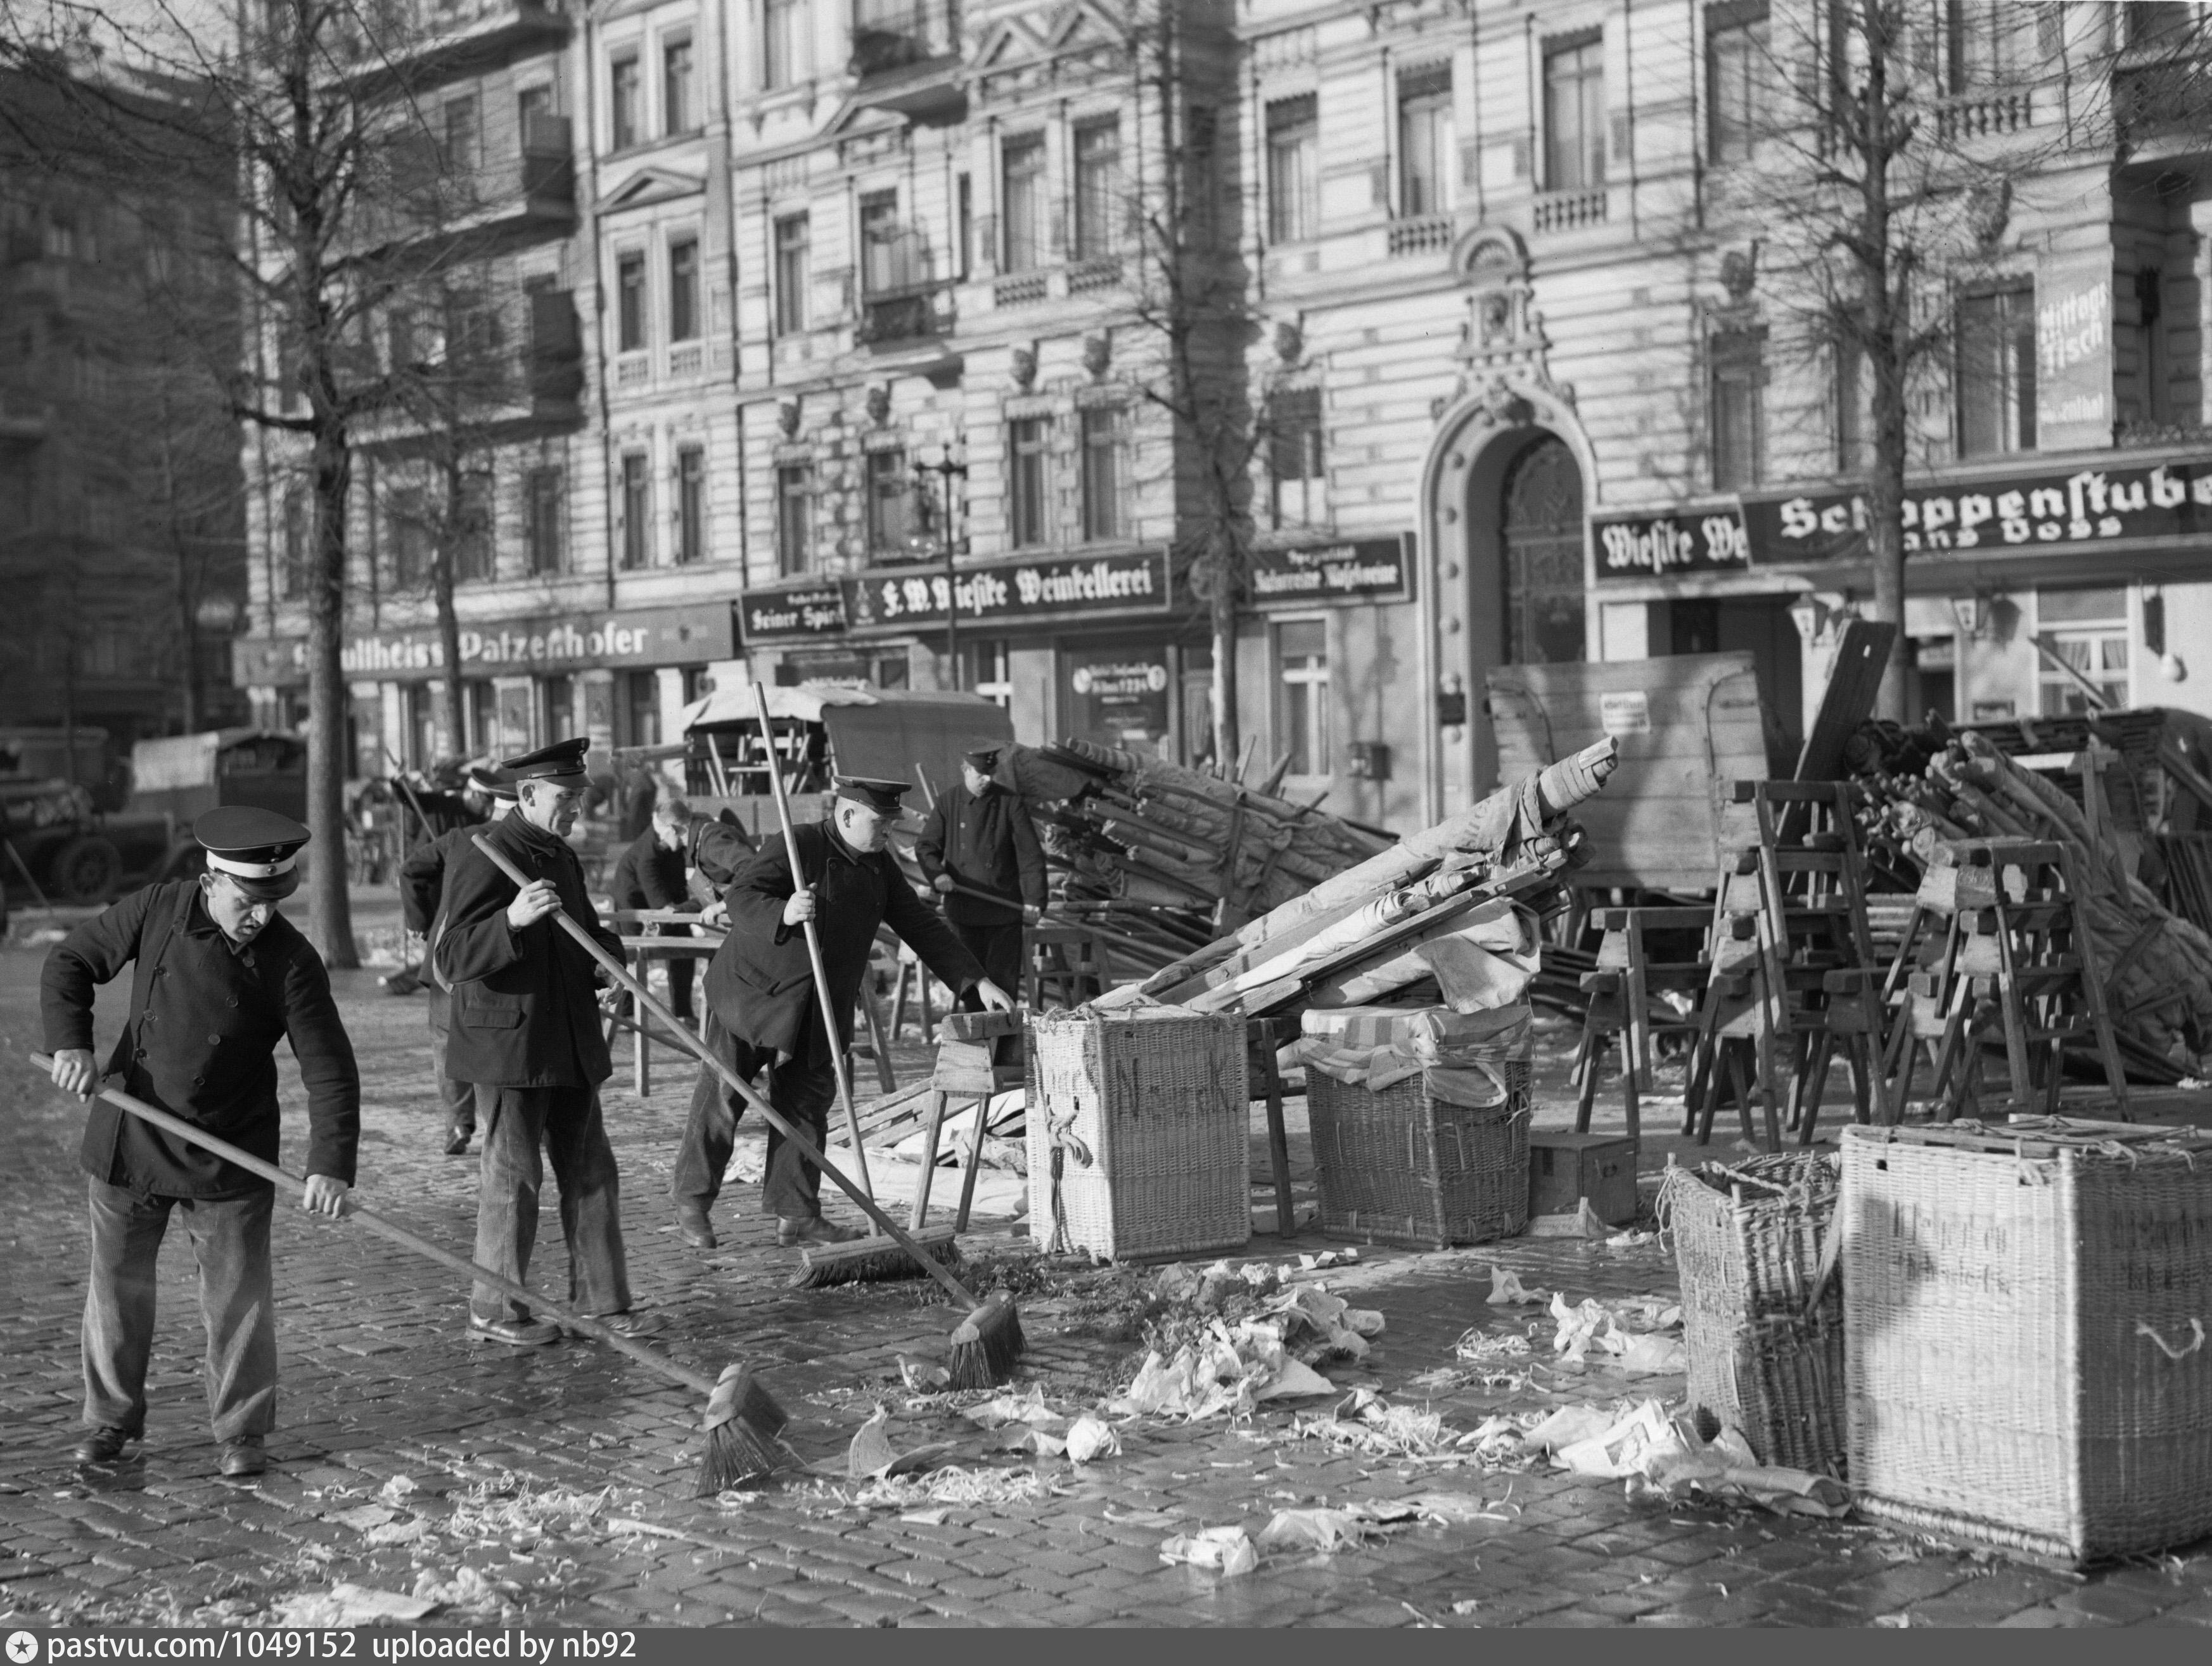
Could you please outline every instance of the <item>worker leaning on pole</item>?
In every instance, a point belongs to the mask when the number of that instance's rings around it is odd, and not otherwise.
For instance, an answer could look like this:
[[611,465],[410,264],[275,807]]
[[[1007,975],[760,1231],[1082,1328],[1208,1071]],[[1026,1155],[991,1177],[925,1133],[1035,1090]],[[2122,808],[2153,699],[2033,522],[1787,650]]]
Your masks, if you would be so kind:
[[[43,1026],[56,1085],[88,1099],[103,1084],[92,1049],[94,988],[134,965],[130,1011],[104,1079],[272,1164],[278,1160],[280,1123],[275,1045],[289,1037],[307,1091],[310,1131],[303,1207],[336,1217],[355,1179],[360,1104],[359,1072],[319,955],[275,907],[298,885],[297,853],[309,837],[307,828],[272,811],[234,806],[200,815],[192,833],[206,853],[206,873],[137,891],[76,928],[47,956],[42,982]],[[87,1172],[91,1253],[82,1346],[86,1435],[75,1450],[79,1463],[112,1463],[144,1434],[145,1381],[155,1331],[157,1255],[172,1214],[180,1213],[193,1245],[208,1339],[204,1388],[224,1476],[250,1476],[266,1468],[264,1438],[275,1424],[277,1369],[270,1241],[276,1189],[270,1183],[101,1102],[92,1104],[79,1159]]]
[[[945,920],[964,946],[981,962],[989,980],[1012,993],[1021,988],[1024,926],[1038,922],[1047,896],[1047,865],[1035,828],[1019,793],[995,781],[1003,743],[985,739],[973,743],[962,759],[962,781],[936,800],[915,845],[915,860],[933,889],[942,895]],[[960,998],[963,1010],[975,1010],[979,998],[973,988]]]

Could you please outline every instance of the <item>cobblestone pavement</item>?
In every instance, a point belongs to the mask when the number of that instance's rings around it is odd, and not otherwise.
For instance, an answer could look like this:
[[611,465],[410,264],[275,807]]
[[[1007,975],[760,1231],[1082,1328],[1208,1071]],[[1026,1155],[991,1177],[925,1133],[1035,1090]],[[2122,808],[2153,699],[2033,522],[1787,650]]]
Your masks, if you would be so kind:
[[[841,1474],[846,1442],[878,1402],[890,1407],[895,1444],[956,1439],[952,1462],[1035,1476],[1032,1499],[921,1510],[853,1507],[832,1482],[801,1479],[724,1504],[692,1499],[698,1398],[586,1341],[518,1354],[464,1338],[465,1293],[455,1279],[357,1231],[280,1210],[276,1241],[283,1385],[271,1472],[257,1485],[219,1481],[197,1381],[200,1343],[187,1250],[167,1250],[144,1460],[102,1476],[73,1468],[85,1230],[75,1151],[82,1116],[31,1074],[39,951],[0,949],[0,1623],[249,1622],[338,1582],[404,1593],[428,1576],[450,1602],[429,1623],[940,1625],[1991,1625],[2055,1626],[2212,1622],[2212,1549],[2081,1578],[2022,1567],[1850,1523],[1631,1501],[1616,1481],[1366,1458],[1290,1435],[1293,1413],[1264,1408],[1248,1426],[1130,1424],[1122,1455],[1085,1466],[1006,1452],[941,1408],[910,1407],[897,1357],[940,1358],[952,1316],[914,1283],[797,1292],[744,1186],[725,1195],[720,1250],[693,1252],[671,1230],[663,1195],[684,1104],[678,1072],[641,1102],[618,1076],[605,1103],[623,1179],[633,1285],[671,1322],[659,1345],[707,1373],[748,1359],[791,1412],[796,1450]],[[1371,1250],[1330,1286],[1385,1313],[1389,1328],[1364,1365],[1328,1367],[1335,1383],[1421,1402],[1410,1379],[1446,1363],[1468,1327],[1516,1328],[1483,1304],[1492,1262],[1575,1298],[1671,1292],[1674,1269],[1659,1250],[1529,1240],[1428,1257]],[[474,1162],[441,1157],[421,1003],[385,997],[364,972],[337,979],[368,1080],[362,1171],[366,1199],[440,1242],[465,1250],[472,1224]],[[1482,1501],[1479,1520],[1409,1528],[1335,1556],[1273,1555],[1239,1578],[1161,1562],[1169,1535],[1238,1523],[1255,1534],[1275,1508],[1444,1493]],[[1496,1410],[1680,1395],[1680,1379],[1545,1372],[1535,1387],[1472,1385],[1430,1402],[1458,1430]],[[1130,1347],[1066,1334],[1054,1304],[1025,1303],[1030,1380],[1055,1395],[1094,1396],[1129,1365]],[[536,1275],[557,1286],[563,1256],[549,1197]],[[1255,1237],[1255,1258],[1329,1247]],[[1543,1121],[1564,1121],[1553,1064]],[[121,1005],[103,1003],[103,1043]]]

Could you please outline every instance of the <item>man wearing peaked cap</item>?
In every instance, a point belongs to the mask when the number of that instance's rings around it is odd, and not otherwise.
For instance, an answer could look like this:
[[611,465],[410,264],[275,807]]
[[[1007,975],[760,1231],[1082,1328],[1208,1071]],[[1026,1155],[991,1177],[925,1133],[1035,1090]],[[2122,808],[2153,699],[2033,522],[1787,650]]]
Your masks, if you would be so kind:
[[[482,835],[532,881],[520,891],[471,842],[457,845],[445,882],[443,922],[432,951],[433,970],[452,989],[446,1073],[475,1086],[477,1120],[483,1133],[476,1262],[525,1282],[537,1228],[543,1151],[555,1170],[570,1262],[569,1303],[629,1335],[658,1330],[657,1316],[633,1316],[619,1213],[619,1177],[603,1122],[599,1086],[612,1072],[596,999],[597,964],[550,917],[562,909],[619,958],[621,939],[600,923],[568,836],[581,807],[586,740],[574,738],[503,763],[517,786],[518,808]],[[487,1285],[471,1292],[471,1334],[519,1347],[556,1341],[559,1329]]]
[[[769,839],[724,896],[731,928],[707,970],[708,1038],[742,1079],[751,1080],[765,1068],[768,1102],[821,1146],[836,1091],[835,1056],[813,982],[803,922],[816,921],[838,1049],[848,1048],[854,1007],[878,927],[886,924],[956,993],[980,987],[985,1004],[1004,1009],[1012,1002],[908,884],[886,848],[905,783],[838,777],[829,818],[794,830],[801,873],[794,876],[785,842]],[[718,1194],[743,1104],[702,1065],[672,1184],[679,1230],[695,1246],[714,1246],[708,1211]],[[818,1170],[770,1128],[763,1203],[778,1217],[779,1243],[840,1242],[859,1235],[822,1217]]]
[[[275,1044],[288,1038],[307,1091],[310,1128],[304,1207],[335,1217],[355,1178],[360,1093],[358,1070],[319,956],[274,905],[296,888],[307,828],[269,810],[232,806],[202,814],[192,829],[208,865],[198,878],[155,885],[128,896],[73,931],[47,958],[41,982],[44,1030],[56,1085],[89,1099],[104,1081],[93,1054],[94,988],[133,965],[131,1003],[104,1079],[271,1163],[280,1159],[280,1120]],[[275,1188],[264,1179],[97,1101],[91,1109],[79,1159],[87,1174],[92,1256],[83,1325],[84,1437],[75,1451],[80,1463],[111,1463],[143,1433],[159,1249],[172,1214],[181,1213],[198,1260],[200,1301],[209,1329],[205,1388],[224,1475],[256,1475],[266,1467],[264,1438],[274,1425],[277,1369],[270,1244]]]
[[[942,895],[945,917],[959,939],[982,964],[992,981],[1010,990],[1020,988],[1024,923],[1036,923],[1047,897],[1047,869],[1042,849],[1026,807],[1016,792],[1002,789],[994,779],[1005,743],[986,738],[975,742],[962,757],[962,782],[939,797],[915,846],[917,862],[934,890]],[[972,993],[963,1003],[973,1006]]]

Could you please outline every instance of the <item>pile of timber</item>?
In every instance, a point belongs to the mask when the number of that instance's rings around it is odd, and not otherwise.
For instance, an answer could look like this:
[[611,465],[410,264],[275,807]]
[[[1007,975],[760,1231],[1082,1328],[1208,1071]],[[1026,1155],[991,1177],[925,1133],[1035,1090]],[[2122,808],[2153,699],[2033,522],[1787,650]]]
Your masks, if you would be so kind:
[[2138,873],[2142,841],[2093,830],[2078,780],[2071,790],[2008,755],[1990,736],[1975,731],[1876,733],[1852,752],[1862,793],[1860,826],[1886,877],[1917,886],[1921,872],[1949,860],[1948,841],[2002,837],[2055,841],[2071,846],[2084,894],[2075,906],[2086,924],[2124,1061],[2131,1079],[2168,1085],[2199,1073],[2199,1055],[2212,1047],[2212,935],[2172,908]]

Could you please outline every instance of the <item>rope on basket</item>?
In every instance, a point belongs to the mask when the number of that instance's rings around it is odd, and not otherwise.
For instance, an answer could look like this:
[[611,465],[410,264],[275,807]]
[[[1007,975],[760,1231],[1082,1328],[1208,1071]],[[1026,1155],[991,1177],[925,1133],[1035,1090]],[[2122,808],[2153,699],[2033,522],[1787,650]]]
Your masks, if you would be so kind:
[[1050,1202],[1053,1231],[1046,1250],[1048,1254],[1068,1253],[1073,1249],[1067,1237],[1061,1189],[1065,1155],[1073,1151],[1079,1164],[1089,1168],[1094,1161],[1087,1144],[1071,1130],[1080,1109],[1080,1101],[1064,1116],[1055,1116],[1047,1110],[1047,1134],[1049,1152]]
[[2206,1338],[2205,1326],[2200,1318],[2192,1317],[2189,1322],[2193,1335],[2192,1340],[2187,1347],[2178,1348],[2168,1343],[2156,1329],[2146,1321],[2139,1319],[2136,1323],[2134,1335],[2148,1337],[2169,1359],[2177,1362],[2195,1353],[2203,1347]]

